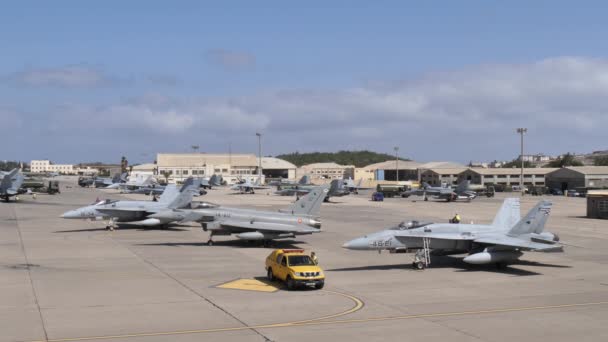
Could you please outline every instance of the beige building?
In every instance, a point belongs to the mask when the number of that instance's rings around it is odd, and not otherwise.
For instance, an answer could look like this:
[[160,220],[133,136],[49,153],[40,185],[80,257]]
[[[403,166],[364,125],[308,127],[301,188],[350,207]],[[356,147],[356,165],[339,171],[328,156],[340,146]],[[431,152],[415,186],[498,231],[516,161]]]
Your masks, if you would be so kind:
[[[252,182],[256,181],[258,177],[258,166],[259,160],[255,154],[220,154],[198,153],[159,153],[157,156],[157,161],[156,165],[158,177],[163,178],[167,173],[169,182],[174,182],[181,181],[191,176],[198,177],[210,177],[213,175],[219,175],[230,184],[237,182],[239,180],[248,180]],[[264,177],[275,178],[285,178],[293,180],[296,176],[296,166],[286,161],[280,159],[269,157],[262,157],[262,169]],[[135,172],[137,167],[133,167]]]
[[395,181],[397,176],[397,169],[398,173],[399,181],[418,181],[418,169],[421,164],[413,161],[407,161],[401,160],[397,161],[393,160],[372,164],[364,167],[355,169],[355,180],[362,179],[366,182],[377,181]]
[[[471,184],[490,185],[503,185],[505,186],[520,185],[520,177],[521,169],[517,168],[469,168],[463,172],[459,177],[458,182],[465,180],[471,181]],[[546,186],[546,175],[556,170],[555,168],[524,168],[524,185],[541,186]]]
[[302,166],[297,172],[298,176],[310,175],[312,181],[317,180],[328,180],[350,178],[354,178],[354,173],[355,167],[352,165],[342,165],[332,162],[326,163],[315,163]]
[[69,164],[55,164],[48,160],[32,160],[30,163],[30,171],[36,173],[51,172],[55,172],[65,174],[75,174],[77,173],[73,165]]
[[427,183],[433,186],[450,185],[455,185],[459,183],[459,177],[461,173],[468,169],[465,167],[459,167],[455,168],[442,168],[420,169],[420,183]]
[[138,179],[142,177],[146,178],[149,176],[157,176],[157,168],[156,170],[157,165],[152,163],[144,163],[146,164],[142,164],[133,166],[130,172],[130,177],[134,177],[134,179]]
[[159,178],[168,175],[168,181],[173,182],[182,181],[190,176],[199,177],[209,177],[213,175],[221,175],[226,182],[230,183],[234,183],[239,179],[246,179],[253,182],[257,178],[258,166],[258,158],[253,154],[219,154],[197,153],[159,153],[157,156],[157,166]]
[[570,190],[578,188],[596,188],[594,189],[608,188],[608,166],[584,166],[580,167],[567,167],[556,169],[547,175],[547,185],[551,188],[555,188],[563,190]]

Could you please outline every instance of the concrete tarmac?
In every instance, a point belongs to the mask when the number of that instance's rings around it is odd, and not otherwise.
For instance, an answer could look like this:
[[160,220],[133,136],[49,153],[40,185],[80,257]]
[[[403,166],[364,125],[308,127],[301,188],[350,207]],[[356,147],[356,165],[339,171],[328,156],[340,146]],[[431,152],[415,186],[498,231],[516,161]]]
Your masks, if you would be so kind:
[[[238,279],[264,279],[264,259],[272,250],[231,237],[214,236],[215,246],[205,246],[209,236],[197,225],[179,225],[163,230],[129,226],[108,232],[103,221],[62,220],[59,215],[67,210],[86,205],[98,198],[147,198],[142,195],[120,195],[116,191],[79,188],[73,180],[62,182],[60,195],[22,196],[17,203],[0,203],[0,341],[347,341],[421,340],[430,341],[608,341],[608,221],[584,219],[586,199],[546,196],[555,203],[547,227],[569,245],[563,253],[526,253],[519,262],[501,271],[492,266],[464,264],[461,256],[433,257],[429,270],[417,271],[411,268],[412,255],[351,251],[340,248],[345,241],[412,219],[445,222],[457,212],[465,222],[490,223],[506,194],[477,199],[471,203],[423,202],[420,198],[388,199],[384,202],[371,202],[368,194],[336,198],[322,206],[323,233],[276,242],[275,248],[301,248],[316,252],[327,277],[325,290],[263,292],[220,288],[216,286]],[[272,210],[286,207],[294,198],[269,195],[264,190],[253,195],[236,195],[225,189],[213,189],[207,195],[194,199],[226,205]],[[522,200],[522,213],[532,208],[539,198],[528,196]]]

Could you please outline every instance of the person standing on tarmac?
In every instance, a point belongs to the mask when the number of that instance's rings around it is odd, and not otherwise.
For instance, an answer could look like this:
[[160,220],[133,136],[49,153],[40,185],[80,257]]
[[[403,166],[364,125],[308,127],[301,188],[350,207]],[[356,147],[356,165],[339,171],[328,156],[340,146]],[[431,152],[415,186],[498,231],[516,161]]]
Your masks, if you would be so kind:
[[317,265],[318,265],[318,259],[315,252],[313,252],[315,251],[311,252],[311,258],[314,264]]
[[454,217],[451,219],[451,223],[453,223],[457,224],[461,222],[461,219],[459,214],[457,212]]

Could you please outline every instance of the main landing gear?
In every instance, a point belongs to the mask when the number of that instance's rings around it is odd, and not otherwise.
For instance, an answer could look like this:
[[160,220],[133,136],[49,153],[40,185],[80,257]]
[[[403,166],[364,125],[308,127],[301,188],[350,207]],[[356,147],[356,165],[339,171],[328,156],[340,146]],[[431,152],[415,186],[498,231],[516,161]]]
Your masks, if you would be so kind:
[[107,230],[114,231],[116,224],[115,219],[111,217],[106,226],[106,228]]
[[430,238],[424,236],[423,241],[423,248],[418,250],[415,254],[413,263],[412,264],[413,269],[422,270],[426,268],[431,264],[430,253]]

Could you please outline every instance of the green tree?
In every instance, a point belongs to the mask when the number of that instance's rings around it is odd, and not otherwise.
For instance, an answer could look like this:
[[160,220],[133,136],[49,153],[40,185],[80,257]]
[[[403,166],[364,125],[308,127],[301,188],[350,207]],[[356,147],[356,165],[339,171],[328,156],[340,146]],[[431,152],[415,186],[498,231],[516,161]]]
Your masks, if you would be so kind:
[[563,167],[572,166],[583,166],[582,162],[576,159],[574,155],[570,153],[567,153],[567,154],[560,157],[555,160],[552,161],[545,165],[547,167],[559,168]]
[[[361,167],[376,163],[382,162],[395,159],[394,155],[379,153],[365,150],[363,151],[349,151],[327,152],[322,152],[302,153],[296,152],[288,154],[277,155],[276,157],[290,162],[299,167],[300,166],[314,163],[333,162],[343,165],[353,165],[357,167]],[[410,160],[405,158],[399,158],[402,160]]]
[[[521,168],[521,162],[519,159],[515,159],[511,161],[503,164],[502,164],[501,168]],[[535,167],[533,163],[529,161],[524,161],[524,168],[531,168]]]
[[603,157],[598,157],[594,158],[594,165],[597,166],[608,166],[608,156],[601,156]]

